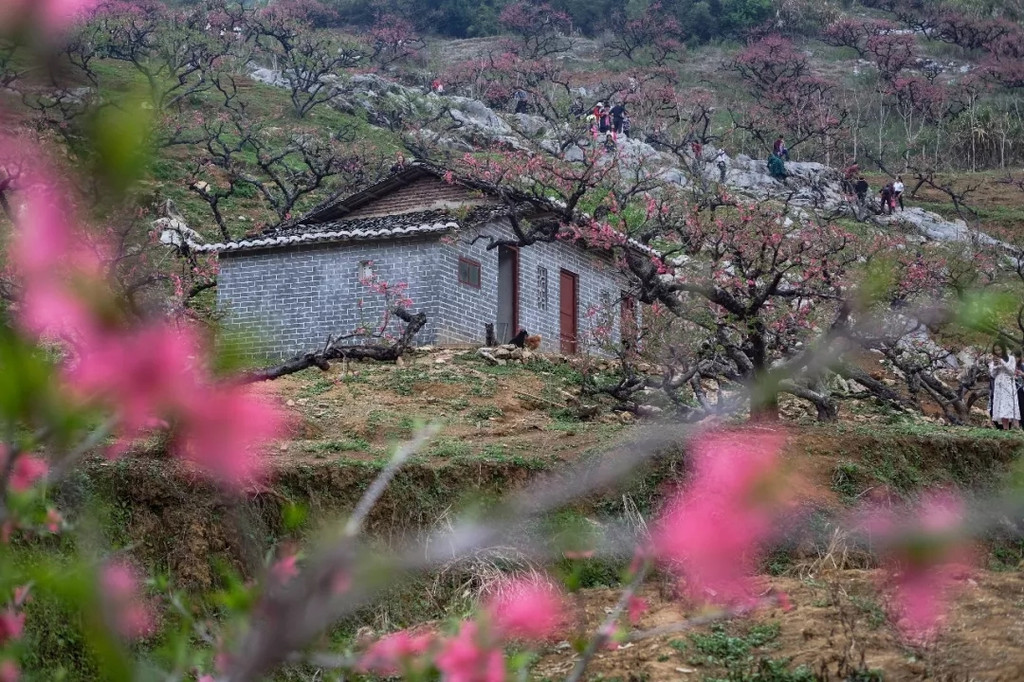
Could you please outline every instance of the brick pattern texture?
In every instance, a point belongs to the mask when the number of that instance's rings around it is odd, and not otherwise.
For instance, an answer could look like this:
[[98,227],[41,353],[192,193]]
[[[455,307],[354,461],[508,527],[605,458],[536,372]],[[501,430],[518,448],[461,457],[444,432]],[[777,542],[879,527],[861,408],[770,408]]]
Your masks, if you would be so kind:
[[[425,312],[429,322],[416,338],[418,344],[463,345],[483,344],[486,324],[496,322],[498,310],[498,249],[487,249],[488,240],[474,236],[511,237],[511,228],[501,220],[448,238],[431,237],[348,244],[322,244],[221,254],[217,304],[225,314],[225,325],[236,334],[249,356],[277,359],[322,347],[328,336],[349,334],[362,325],[372,326],[383,313],[383,299],[358,281],[362,262],[372,260],[374,271],[384,282],[407,282],[413,310]],[[609,325],[612,340],[617,340],[620,291],[625,288],[623,277],[607,259],[567,243],[537,244],[520,249],[519,286],[519,321],[530,333],[542,335],[541,351],[559,352],[559,272],[562,268],[578,275],[579,349],[601,353],[593,334],[599,325]],[[481,285],[478,289],[458,282],[458,260],[461,255],[481,263]],[[537,271],[541,266],[547,270],[547,305],[540,309]]]
[[458,185],[447,183],[437,177],[429,176],[418,179],[389,194],[360,207],[345,215],[344,219],[379,217],[431,210],[442,208],[452,208],[462,205],[471,205],[494,204],[494,200],[477,192]]

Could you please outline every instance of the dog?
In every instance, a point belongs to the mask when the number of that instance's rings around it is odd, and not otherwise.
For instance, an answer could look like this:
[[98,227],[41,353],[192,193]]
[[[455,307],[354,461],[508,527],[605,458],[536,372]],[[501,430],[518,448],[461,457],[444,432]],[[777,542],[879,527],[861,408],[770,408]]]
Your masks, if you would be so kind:
[[536,350],[539,348],[542,338],[540,335],[529,335],[528,331],[524,328],[522,328],[517,335],[510,340],[509,343],[519,348],[527,348],[531,350]]

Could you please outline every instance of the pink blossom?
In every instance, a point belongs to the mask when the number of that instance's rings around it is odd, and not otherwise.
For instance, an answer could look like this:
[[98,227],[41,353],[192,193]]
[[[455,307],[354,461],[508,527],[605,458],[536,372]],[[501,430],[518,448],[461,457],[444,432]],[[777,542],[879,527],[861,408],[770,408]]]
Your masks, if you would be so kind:
[[[48,463],[39,457],[27,454],[22,454],[17,457],[10,475],[9,484],[12,491],[23,492],[32,488],[38,480],[44,477],[49,470]],[[6,461],[6,454],[0,451],[0,462]]]
[[481,644],[477,624],[471,621],[464,622],[458,634],[447,642],[434,661],[442,674],[444,682],[504,682],[505,672],[504,660],[501,650]]
[[24,278],[25,286],[18,310],[18,319],[20,327],[31,335],[43,338],[58,338],[73,337],[92,326],[92,314],[87,304],[78,296],[70,292],[69,287],[48,276],[34,279]]
[[628,617],[631,624],[636,625],[639,621],[642,615],[647,611],[649,607],[646,600],[635,596],[631,596],[628,602]]
[[298,575],[297,558],[295,554],[290,554],[281,558],[272,565],[271,574],[276,581],[281,584],[285,584]]
[[284,425],[283,416],[267,402],[252,394],[240,385],[199,388],[184,407],[180,432],[182,445],[178,453],[194,462],[215,478],[228,485],[240,487],[262,475],[264,469],[263,444],[279,435]]
[[25,615],[9,609],[0,613],[0,646],[11,640],[17,640],[21,638],[25,619]]
[[196,398],[196,380],[193,369],[194,359],[200,352],[198,340],[190,329],[176,329],[163,325],[152,325],[128,332],[103,332],[91,335],[81,341],[78,361],[67,372],[68,383],[85,399],[101,399],[113,404],[120,418],[120,427],[128,438],[136,437],[155,415],[165,413]]
[[89,10],[98,4],[98,0],[5,0],[0,6],[0,24],[7,23],[27,15],[40,24],[43,29],[53,32],[61,31],[80,18]]
[[777,473],[777,454],[784,441],[784,435],[778,432],[743,431],[711,433],[697,443],[693,458],[694,473],[689,485],[669,503],[653,534],[653,547],[658,557],[682,569],[691,599],[720,603],[733,603],[747,599],[750,594],[749,577],[756,571],[759,548],[773,533],[774,503],[772,480]]
[[976,559],[963,537],[964,507],[962,499],[949,491],[927,494],[913,510],[874,509],[867,512],[861,526],[879,546],[886,581],[894,593],[893,615],[900,630],[911,640],[925,638],[943,621],[950,599]]
[[28,602],[30,598],[31,585],[27,584],[26,585],[22,585],[14,587],[14,603],[16,606],[20,606]]
[[491,600],[486,608],[498,633],[506,637],[537,641],[545,640],[556,634],[565,621],[565,606],[563,596],[556,587],[547,581],[539,579],[521,579],[502,589],[501,593]]
[[390,676],[402,674],[403,671],[408,670],[413,659],[423,655],[429,648],[433,640],[432,635],[425,633],[416,635],[404,630],[386,636],[374,643],[361,658],[358,665],[358,671]]
[[102,568],[100,574],[100,589],[114,626],[121,635],[129,639],[136,639],[153,634],[156,627],[152,605],[141,593],[139,575],[136,569],[122,560],[113,560]]
[[10,660],[5,660],[0,663],[0,682],[18,682],[20,675],[20,671],[16,663]]
[[63,522],[63,518],[59,512],[52,508],[47,508],[46,527],[51,533],[58,533]]

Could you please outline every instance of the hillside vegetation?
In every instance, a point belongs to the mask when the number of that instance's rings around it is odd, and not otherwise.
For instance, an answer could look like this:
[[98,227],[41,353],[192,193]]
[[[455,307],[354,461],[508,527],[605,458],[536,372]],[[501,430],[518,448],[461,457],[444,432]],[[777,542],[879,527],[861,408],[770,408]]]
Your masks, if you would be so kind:
[[[801,681],[814,680],[1015,679],[1024,649],[1017,618],[1023,587],[1019,428],[996,430],[989,410],[997,349],[1024,355],[1024,23],[1020,0],[701,0],[697,1],[329,0],[109,2],[46,26],[49,3],[0,13],[0,227],[5,238],[0,300],[0,681],[25,680],[310,680],[409,677],[467,682],[523,679]],[[316,358],[269,374],[251,371],[281,358],[241,359],[225,311],[216,309],[217,259],[195,245],[231,242],[289,225],[323,201],[365,188],[415,160],[440,166],[447,178],[498,198],[518,249],[559,240],[606,251],[626,282],[621,297],[587,311],[588,355],[507,354],[394,346],[408,316],[393,314],[335,337],[399,352],[387,363]],[[525,581],[565,607],[560,621],[533,603],[496,608]],[[400,282],[368,282],[393,313],[407,313]],[[500,628],[508,610],[526,627],[555,623],[530,642]],[[614,121],[588,117],[597,103],[625,105],[630,133]],[[902,177],[906,210],[881,204],[879,190]],[[633,327],[612,334],[624,302],[643,310]],[[853,182],[863,176],[871,192],[859,200]]]

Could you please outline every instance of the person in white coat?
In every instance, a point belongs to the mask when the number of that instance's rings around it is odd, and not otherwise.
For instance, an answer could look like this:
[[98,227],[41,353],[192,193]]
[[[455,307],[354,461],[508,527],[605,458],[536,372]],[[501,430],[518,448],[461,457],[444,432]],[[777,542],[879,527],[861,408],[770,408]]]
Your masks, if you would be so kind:
[[996,342],[993,347],[993,355],[989,365],[989,372],[992,379],[992,420],[1001,424],[1004,430],[1015,427],[1020,419],[1020,409],[1018,401],[1015,379],[1018,370],[1016,359],[1013,355],[1008,354],[1004,345]]
[[904,207],[903,194],[905,190],[905,185],[901,176],[898,176],[893,184],[894,198],[894,204],[898,203],[900,211],[904,211]]

